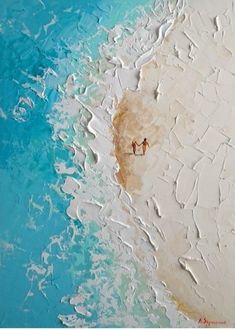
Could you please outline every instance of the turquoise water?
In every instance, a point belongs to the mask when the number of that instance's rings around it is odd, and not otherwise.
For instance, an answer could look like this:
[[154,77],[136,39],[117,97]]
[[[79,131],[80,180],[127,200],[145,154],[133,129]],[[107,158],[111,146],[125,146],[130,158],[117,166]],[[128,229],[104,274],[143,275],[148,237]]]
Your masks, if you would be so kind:
[[[0,290],[1,294],[0,305],[0,327],[58,327],[63,326],[58,318],[59,314],[73,314],[75,309],[66,301],[61,302],[62,297],[71,296],[90,279],[94,279],[92,255],[101,255],[105,257],[101,264],[100,280],[112,284],[112,268],[117,267],[113,252],[104,248],[98,238],[99,227],[95,224],[84,225],[78,221],[74,225],[65,213],[71,199],[59,189],[66,177],[55,172],[54,163],[64,161],[68,167],[72,165],[71,154],[58,139],[52,140],[53,129],[49,119],[60,120],[53,107],[62,98],[56,86],[65,84],[67,76],[77,70],[81,59],[86,53],[94,59],[99,57],[98,46],[107,39],[106,33],[100,33],[98,37],[94,36],[100,24],[109,28],[122,21],[135,6],[148,4],[152,1],[140,0],[104,0],[100,1],[96,0],[30,0],[6,0],[1,4],[0,19],[0,180]],[[122,306],[118,310],[114,310],[110,301],[110,308],[103,313],[100,298],[99,287],[89,288],[84,286],[90,293],[89,304],[95,305],[90,316],[81,316],[87,326],[99,327],[104,324],[99,321],[101,313],[108,320],[111,315],[123,312]],[[111,298],[122,304],[122,292],[127,285],[124,280],[119,292]],[[79,180],[83,175],[83,169],[78,165],[74,177]],[[107,321],[106,326],[125,326],[125,325]],[[149,326],[154,324],[145,320],[142,325]],[[84,45],[80,50],[75,46]],[[48,67],[53,71],[47,72]],[[136,17],[134,12],[132,19]]]

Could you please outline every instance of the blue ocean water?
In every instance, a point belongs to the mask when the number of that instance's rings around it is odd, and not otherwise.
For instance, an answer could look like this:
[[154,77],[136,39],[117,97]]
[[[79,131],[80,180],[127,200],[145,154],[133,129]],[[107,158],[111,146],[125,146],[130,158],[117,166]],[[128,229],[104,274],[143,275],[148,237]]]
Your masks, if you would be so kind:
[[[76,71],[82,57],[86,53],[94,59],[99,57],[98,47],[108,37],[105,32],[93,38],[100,24],[109,28],[122,21],[125,15],[136,6],[149,4],[153,1],[139,0],[91,0],[6,0],[1,5],[0,20],[0,206],[0,327],[58,327],[63,326],[58,318],[58,314],[71,314],[75,311],[69,303],[60,303],[63,297],[73,295],[78,287],[90,279],[94,279],[91,254],[106,255],[105,259],[102,263],[103,274],[99,274],[103,280],[112,282],[112,274],[111,270],[114,258],[112,251],[107,251],[97,237],[98,227],[96,223],[85,225],[80,222],[71,222],[65,212],[71,199],[59,189],[65,178],[56,172],[54,163],[62,160],[68,166],[72,165],[70,151],[65,148],[61,141],[52,139],[53,129],[49,119],[57,116],[53,106],[62,98],[57,86],[64,84],[68,75]],[[103,325],[99,322],[99,288],[90,288],[89,302],[95,304],[95,308],[90,316],[83,316],[87,324],[98,327]],[[74,176],[79,180],[83,175],[83,168],[78,166]],[[117,312],[110,307],[106,312],[106,317]],[[125,324],[112,324],[108,326],[125,326]],[[83,45],[78,51],[77,44]],[[125,290],[125,280],[121,291]],[[74,236],[77,227],[79,234]],[[121,293],[115,298],[120,300]]]

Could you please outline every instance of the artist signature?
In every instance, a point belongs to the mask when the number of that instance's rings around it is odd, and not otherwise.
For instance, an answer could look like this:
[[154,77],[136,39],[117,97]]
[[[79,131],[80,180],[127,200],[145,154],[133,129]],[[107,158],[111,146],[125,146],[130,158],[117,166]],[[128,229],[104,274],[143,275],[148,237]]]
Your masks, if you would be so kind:
[[201,318],[200,318],[198,322],[200,324],[205,326],[218,325],[223,325],[227,323],[226,321],[214,320],[209,320],[205,317]]

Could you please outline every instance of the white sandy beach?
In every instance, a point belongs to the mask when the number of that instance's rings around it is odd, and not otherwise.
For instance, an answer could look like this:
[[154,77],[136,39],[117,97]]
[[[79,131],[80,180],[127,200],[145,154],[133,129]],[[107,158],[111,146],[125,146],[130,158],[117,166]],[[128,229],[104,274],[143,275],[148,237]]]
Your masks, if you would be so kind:
[[[137,28],[122,29],[119,25],[110,31],[108,42],[99,48],[103,59],[88,68],[93,73],[99,71],[98,76],[90,74],[90,84],[84,94],[64,101],[64,111],[80,111],[81,118],[93,118],[84,120],[85,126],[79,119],[73,130],[96,137],[87,144],[74,143],[70,145],[74,153],[74,162],[84,165],[86,176],[79,183],[72,177],[68,176],[62,189],[73,197],[67,212],[68,216],[75,221],[79,219],[86,222],[96,219],[102,229],[99,238],[118,255],[119,263],[113,288],[118,290],[124,272],[130,281],[130,289],[126,303],[127,311],[122,318],[128,326],[137,327],[139,323],[131,316],[131,302],[139,285],[135,278],[137,264],[149,288],[148,294],[152,295],[152,307],[163,306],[172,327],[195,327],[199,326],[222,327],[235,327],[235,287],[234,283],[235,271],[233,260],[235,253],[235,129],[235,57],[235,40],[234,36],[235,20],[234,0],[188,0],[182,11],[182,1],[171,0],[168,7],[168,16],[160,9],[153,12],[150,16],[144,15],[137,23]],[[139,144],[146,137],[151,145],[145,156],[132,156],[131,141],[136,140]],[[147,316],[149,307],[145,301],[145,296],[138,299],[146,308]],[[96,83],[96,89],[93,96],[86,91]],[[76,88],[74,79],[68,80],[69,89]],[[92,153],[97,161],[95,165],[87,161]],[[156,19],[161,11],[163,20],[160,26]],[[104,289],[104,300],[109,297]],[[76,319],[72,325],[81,325]]]
[[[233,0],[189,0],[183,13],[176,21],[171,31],[160,46],[151,61],[142,66],[138,87],[136,91],[127,90],[119,103],[113,120],[116,155],[120,168],[116,177],[133,199],[133,205],[143,224],[150,241],[156,248],[154,255],[157,261],[156,277],[165,283],[172,294],[172,298],[178,308],[191,318],[197,321],[201,318],[210,321],[209,327],[235,327],[235,286],[234,282],[235,274],[235,196],[235,41],[234,33],[235,23],[235,9]],[[131,155],[131,140],[141,142],[145,136],[150,142],[150,148],[144,157]]]

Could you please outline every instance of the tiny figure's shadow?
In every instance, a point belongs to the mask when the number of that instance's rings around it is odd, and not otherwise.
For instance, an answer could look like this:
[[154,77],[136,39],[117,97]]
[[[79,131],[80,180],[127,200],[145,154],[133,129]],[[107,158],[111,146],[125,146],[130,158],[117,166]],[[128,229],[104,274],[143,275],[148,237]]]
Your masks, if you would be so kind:
[[130,155],[137,156],[143,156],[143,154],[135,154],[130,152],[126,152],[125,155],[127,155],[132,156]]

